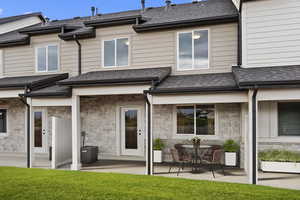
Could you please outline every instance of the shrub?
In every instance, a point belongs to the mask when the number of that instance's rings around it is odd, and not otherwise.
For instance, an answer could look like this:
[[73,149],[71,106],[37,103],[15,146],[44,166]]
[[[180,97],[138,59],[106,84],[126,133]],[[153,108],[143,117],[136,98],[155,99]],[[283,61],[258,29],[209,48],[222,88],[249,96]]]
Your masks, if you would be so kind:
[[238,152],[240,148],[239,144],[233,140],[229,140],[225,141],[225,142],[223,146],[225,152]]
[[156,138],[153,143],[153,149],[156,150],[163,150],[165,148],[165,144],[160,138]]
[[265,150],[267,151],[260,152],[259,155],[259,159],[262,161],[281,162],[300,162],[300,153],[296,152],[293,152],[285,150]]

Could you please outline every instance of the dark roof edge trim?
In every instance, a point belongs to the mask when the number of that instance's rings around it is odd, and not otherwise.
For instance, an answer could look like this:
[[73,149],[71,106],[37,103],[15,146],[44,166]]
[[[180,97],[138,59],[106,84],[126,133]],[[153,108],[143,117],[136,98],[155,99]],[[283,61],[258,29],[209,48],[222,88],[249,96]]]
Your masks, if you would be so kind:
[[72,95],[72,90],[71,88],[66,92],[49,92],[33,93],[22,94],[19,96],[30,97],[71,97]]
[[153,94],[169,94],[186,93],[190,93],[207,92],[234,92],[243,91],[245,90],[240,88],[234,87],[210,87],[206,88],[191,88],[169,89],[156,89],[148,91],[148,93]]
[[58,37],[63,40],[66,41],[70,41],[74,40],[74,36],[76,36],[77,39],[84,39],[95,38],[96,36],[96,30],[94,29],[90,30],[92,31],[87,31],[83,33],[65,34],[67,35],[63,34],[59,34]]
[[136,32],[142,32],[158,30],[174,28],[182,28],[191,26],[206,25],[210,25],[227,23],[238,22],[239,18],[239,15],[237,14],[233,14],[235,15],[229,15],[216,17],[212,17],[200,19],[190,20],[185,20],[172,22],[156,24],[142,25],[144,24],[138,25],[134,25],[133,27]]
[[15,46],[28,45],[30,44],[30,39],[31,38],[27,37],[23,39],[13,40],[2,42],[0,42],[0,46],[1,48],[6,47],[11,47]]
[[51,77],[43,79],[44,80],[35,81],[27,85],[27,86],[31,88],[30,89],[34,90],[38,90],[39,89],[44,88],[50,85],[53,85],[53,82],[59,81],[65,79],[67,79],[69,77],[68,73],[63,73],[65,74],[56,74],[56,76]]
[[97,80],[79,81],[74,81],[62,82],[58,82],[58,85],[71,86],[75,86],[79,87],[82,86],[86,86],[109,85],[117,85],[136,84],[152,84],[153,82],[160,81],[158,77],[149,77],[145,78],[131,78],[119,80],[113,80],[115,79],[107,80]]
[[84,22],[84,23],[86,26],[99,27],[101,27],[114,26],[119,25],[136,24],[137,22],[138,21],[142,19],[141,15],[134,15],[136,16],[123,17],[119,18],[115,18],[103,20],[92,20]]

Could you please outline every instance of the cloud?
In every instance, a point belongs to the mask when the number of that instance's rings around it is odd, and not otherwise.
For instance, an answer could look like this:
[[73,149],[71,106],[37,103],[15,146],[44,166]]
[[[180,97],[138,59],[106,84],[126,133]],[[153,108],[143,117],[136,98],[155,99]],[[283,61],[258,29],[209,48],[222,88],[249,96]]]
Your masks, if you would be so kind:
[[0,9],[0,15],[2,15],[4,10],[1,8]]

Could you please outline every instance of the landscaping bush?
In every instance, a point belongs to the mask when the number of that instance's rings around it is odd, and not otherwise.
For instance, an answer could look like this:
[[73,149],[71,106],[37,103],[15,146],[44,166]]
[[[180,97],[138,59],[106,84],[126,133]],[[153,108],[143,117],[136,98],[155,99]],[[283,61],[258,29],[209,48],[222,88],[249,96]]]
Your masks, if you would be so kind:
[[240,147],[238,143],[233,140],[229,140],[225,141],[225,142],[223,146],[225,152],[238,152]]
[[260,152],[259,155],[259,159],[262,161],[279,162],[300,162],[300,153],[296,152],[293,152],[285,150],[265,150],[267,151]]

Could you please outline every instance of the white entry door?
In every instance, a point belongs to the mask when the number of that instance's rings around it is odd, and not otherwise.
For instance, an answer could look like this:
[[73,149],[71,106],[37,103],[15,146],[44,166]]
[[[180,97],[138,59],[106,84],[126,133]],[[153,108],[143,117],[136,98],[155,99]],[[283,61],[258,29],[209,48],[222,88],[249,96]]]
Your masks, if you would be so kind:
[[138,107],[128,107],[124,108],[121,108],[121,151],[122,155],[143,156],[144,144],[144,133],[142,119],[142,109]]
[[34,151],[38,153],[46,153],[47,151],[47,135],[46,122],[47,124],[46,114],[45,110],[35,110],[33,111],[33,115],[34,137]]

